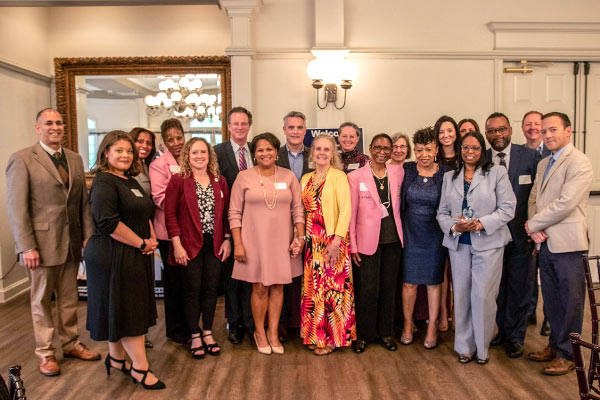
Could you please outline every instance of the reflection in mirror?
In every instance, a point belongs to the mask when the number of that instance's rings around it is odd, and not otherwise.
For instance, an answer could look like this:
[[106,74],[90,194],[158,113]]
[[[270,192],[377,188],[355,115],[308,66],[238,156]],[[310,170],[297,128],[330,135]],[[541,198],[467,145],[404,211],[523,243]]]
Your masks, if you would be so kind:
[[76,87],[78,152],[83,157],[86,171],[94,167],[97,150],[104,136],[112,130],[122,130],[128,132],[135,127],[144,127],[154,132],[159,153],[163,151],[164,147],[160,134],[160,125],[163,120],[175,117],[181,120],[185,130],[186,140],[192,137],[202,137],[214,145],[222,142],[222,113],[221,74],[206,73],[202,74],[160,75],[78,75],[75,80]]

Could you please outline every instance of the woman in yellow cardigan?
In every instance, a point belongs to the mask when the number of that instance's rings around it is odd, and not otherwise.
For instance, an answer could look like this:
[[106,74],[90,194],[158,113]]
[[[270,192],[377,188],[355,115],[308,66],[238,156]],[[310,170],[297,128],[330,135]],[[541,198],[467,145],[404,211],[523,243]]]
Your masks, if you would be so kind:
[[340,160],[334,138],[328,135],[319,135],[314,140],[311,149],[310,158],[315,166],[315,171],[304,175],[301,181],[303,202],[306,213],[306,249],[304,259],[304,278],[301,311],[301,336],[305,344],[317,355],[329,354],[338,347],[349,346],[356,337],[353,284],[348,233],[351,211],[349,185]]

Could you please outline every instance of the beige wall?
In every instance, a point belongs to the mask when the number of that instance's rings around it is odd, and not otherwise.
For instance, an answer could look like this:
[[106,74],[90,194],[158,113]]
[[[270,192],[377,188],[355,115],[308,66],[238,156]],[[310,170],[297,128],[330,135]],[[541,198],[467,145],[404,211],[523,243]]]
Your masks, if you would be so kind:
[[[0,146],[0,199],[5,199],[6,189],[6,180],[4,172],[10,155],[17,150],[32,144],[38,139],[33,127],[36,113],[41,109],[50,105],[50,88],[49,82],[44,82],[0,67],[0,120],[4,122],[2,146]],[[28,284],[24,268],[17,264],[13,238],[7,218],[6,201],[0,201],[0,278],[0,301],[14,295],[27,288]]]

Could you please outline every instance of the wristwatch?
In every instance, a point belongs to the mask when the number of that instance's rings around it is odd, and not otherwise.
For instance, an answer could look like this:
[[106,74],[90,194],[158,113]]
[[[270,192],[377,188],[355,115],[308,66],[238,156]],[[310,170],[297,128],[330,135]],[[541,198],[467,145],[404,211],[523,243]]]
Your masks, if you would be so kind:
[[139,245],[139,250],[142,251],[145,249],[146,245],[145,241],[146,240],[142,239],[142,242],[140,246]]
[[224,240],[230,241],[231,243],[232,239],[232,236],[227,236],[223,238],[225,239]]

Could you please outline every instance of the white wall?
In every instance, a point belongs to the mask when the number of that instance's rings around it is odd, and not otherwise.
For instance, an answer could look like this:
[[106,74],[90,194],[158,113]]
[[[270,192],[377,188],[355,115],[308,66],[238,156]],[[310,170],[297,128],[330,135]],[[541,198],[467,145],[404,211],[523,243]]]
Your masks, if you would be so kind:
[[[6,199],[6,180],[4,172],[9,158],[12,153],[24,147],[30,146],[38,139],[34,129],[35,116],[40,109],[50,106],[50,88],[49,82],[44,82],[0,67],[0,119],[4,124],[2,131],[2,145],[0,149],[0,199]],[[6,205],[5,201],[0,201],[0,278],[0,302],[14,295],[27,288],[28,284],[24,268],[16,263],[17,259],[11,230],[8,223]]]
[[216,6],[200,5],[196,6],[154,6],[120,7],[61,7],[51,8],[50,15],[51,23],[49,34],[50,57],[95,57],[128,56],[196,56],[211,55],[220,56],[225,54],[225,49],[229,42],[229,20],[225,13]]

